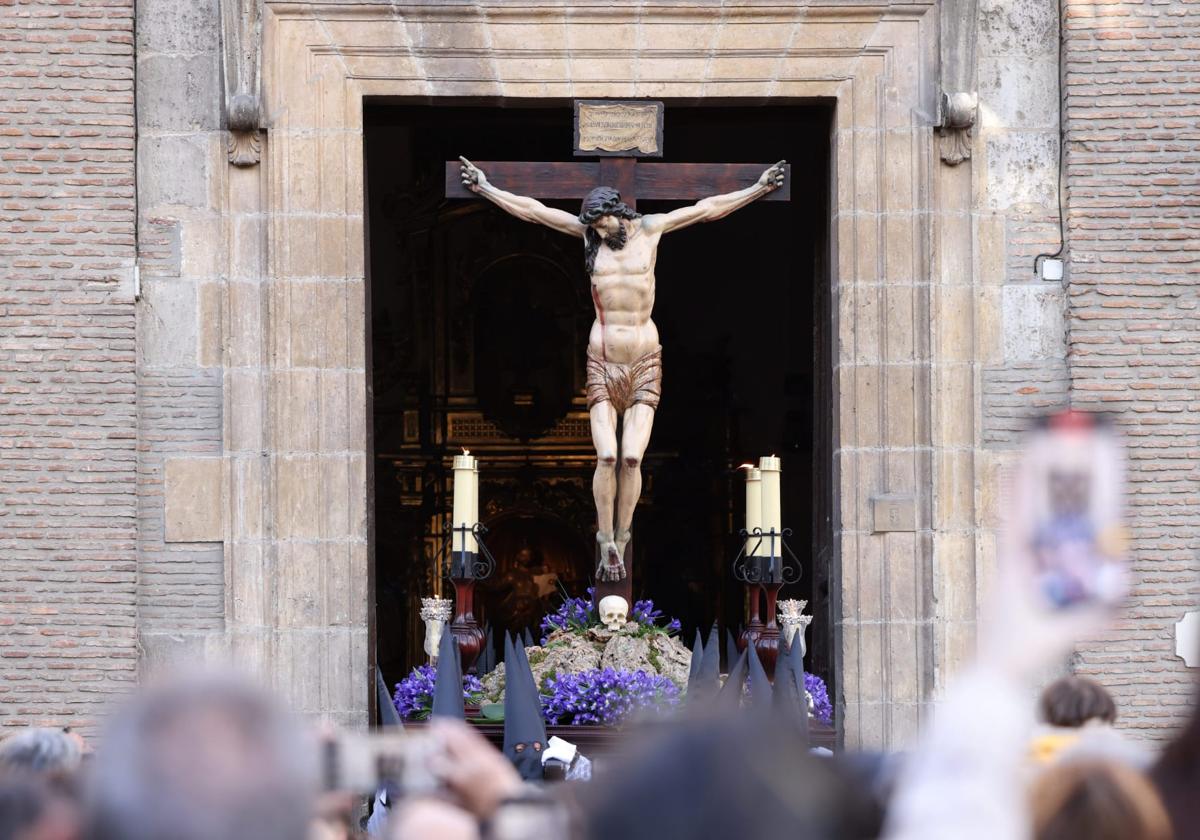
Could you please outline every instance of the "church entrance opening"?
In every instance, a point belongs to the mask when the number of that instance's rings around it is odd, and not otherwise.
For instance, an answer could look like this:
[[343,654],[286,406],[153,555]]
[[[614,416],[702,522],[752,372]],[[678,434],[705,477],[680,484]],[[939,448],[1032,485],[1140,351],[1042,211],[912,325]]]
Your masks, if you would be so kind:
[[[466,448],[479,459],[479,506],[496,569],[476,592],[476,614],[502,639],[502,630],[538,632],[538,622],[566,596],[583,596],[595,571],[594,453],[585,400],[585,349],[594,314],[580,240],[513,218],[487,201],[445,199],[445,164],[459,156],[488,161],[572,161],[572,109],[570,101],[480,103],[448,100],[414,102],[380,99],[365,103],[370,365],[373,404],[375,641],[379,665],[389,686],[424,659],[420,598],[454,591],[436,569],[451,504],[451,458]],[[810,601],[809,670],[832,679],[833,453],[834,410],[830,265],[831,107],[822,102],[665,101],[663,162],[791,163],[791,201],[752,204],[718,221],[669,234],[660,245],[654,313],[663,348],[662,398],[643,465],[644,486],[635,518],[633,593],[682,621],[685,641],[715,620],[735,630],[743,619],[744,593],[730,572],[743,524],[743,479],[736,467],[769,454],[783,457],[783,520],[804,575],[779,596]],[[685,202],[638,201],[642,214],[668,211]],[[544,202],[578,214],[578,202]]]

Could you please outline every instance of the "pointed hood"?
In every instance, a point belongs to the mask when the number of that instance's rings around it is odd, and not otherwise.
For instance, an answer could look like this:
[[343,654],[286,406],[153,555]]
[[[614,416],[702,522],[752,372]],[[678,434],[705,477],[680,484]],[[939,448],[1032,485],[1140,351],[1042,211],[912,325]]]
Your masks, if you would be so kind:
[[750,693],[755,709],[770,708],[772,694],[772,686],[759,657],[754,644],[750,643],[747,648],[750,683]]
[[793,667],[793,658],[790,650],[781,649],[777,659],[774,688],[774,707],[780,719],[786,722],[794,722],[804,738],[808,739],[808,725],[807,702],[802,693],[798,692]]
[[748,667],[747,653],[743,652],[736,660],[730,671],[726,681],[718,695],[720,705],[736,709],[740,706],[743,690],[747,675]]
[[393,727],[398,728],[403,728],[402,722],[391,695],[388,691],[387,686],[380,669],[377,666],[375,670],[377,699],[380,715],[380,725],[385,728]]
[[732,671],[739,658],[739,653],[735,637],[732,632],[727,629],[725,641],[726,653],[726,673]]
[[494,641],[492,629],[489,624],[486,629],[484,642],[480,657],[477,661],[476,669],[477,675],[481,677],[491,672],[495,666],[495,654]]
[[443,632],[439,645],[438,664],[432,703],[432,716],[465,719],[463,691],[463,680],[459,647],[453,635],[448,632]]
[[704,652],[701,635],[699,629],[697,628],[692,648],[689,671],[689,686],[695,684],[697,676],[700,670]]
[[540,701],[523,647],[518,640],[515,646],[506,644],[506,659],[504,709],[505,714],[503,751],[525,781],[542,779],[541,755],[547,742]]
[[533,637],[529,628],[527,627],[524,631],[522,639],[523,643],[526,648],[534,646],[534,641]]
[[689,685],[689,692],[694,697],[712,697],[719,689],[720,659],[720,636],[715,622],[710,632],[707,645],[703,648],[703,652],[696,678],[696,690],[693,694]]

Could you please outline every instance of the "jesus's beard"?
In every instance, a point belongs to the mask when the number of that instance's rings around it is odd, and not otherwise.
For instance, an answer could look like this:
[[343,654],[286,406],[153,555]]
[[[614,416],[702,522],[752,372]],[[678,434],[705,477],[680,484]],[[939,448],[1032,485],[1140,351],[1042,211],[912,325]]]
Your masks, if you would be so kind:
[[609,234],[603,239],[604,243],[610,250],[617,251],[621,250],[625,246],[627,239],[627,231],[623,224],[618,223],[617,230]]

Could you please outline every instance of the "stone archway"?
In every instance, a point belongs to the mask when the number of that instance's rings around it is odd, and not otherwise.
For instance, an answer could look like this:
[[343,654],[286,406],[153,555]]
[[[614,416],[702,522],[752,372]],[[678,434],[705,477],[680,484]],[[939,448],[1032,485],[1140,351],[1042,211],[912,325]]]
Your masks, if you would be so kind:
[[362,138],[363,97],[662,97],[829,98],[835,100],[831,266],[834,274],[835,586],[843,725],[847,745],[894,743],[915,728],[943,675],[969,648],[975,607],[974,474],[976,411],[971,169],[940,167],[931,127],[937,118],[937,27],[933,2],[898,5],[750,6],[712,10],[671,5],[478,3],[469,7],[416,2],[311,4],[267,1],[264,14],[263,86],[268,129],[260,167],[230,169],[225,196],[229,265],[223,295],[226,472],[226,637],[235,656],[265,672],[299,708],[364,725],[370,707],[370,589]]

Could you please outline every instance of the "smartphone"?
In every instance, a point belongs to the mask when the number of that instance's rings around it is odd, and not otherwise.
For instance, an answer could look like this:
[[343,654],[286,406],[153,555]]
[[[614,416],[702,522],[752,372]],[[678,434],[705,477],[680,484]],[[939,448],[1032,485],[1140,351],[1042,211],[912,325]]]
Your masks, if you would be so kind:
[[437,758],[445,753],[441,738],[429,732],[422,731],[411,733],[371,733],[339,732],[336,737],[322,742],[321,771],[323,790],[370,794],[386,788],[390,800],[395,801],[407,795],[436,795],[444,789],[443,781],[437,771]]
[[1067,609],[1081,605],[1116,605],[1124,599],[1128,589],[1127,533],[1123,517],[1125,462],[1123,447],[1111,425],[1104,416],[1070,409],[1041,419],[1030,433],[1014,484],[1012,535],[1030,565],[1034,584],[1050,609]]

